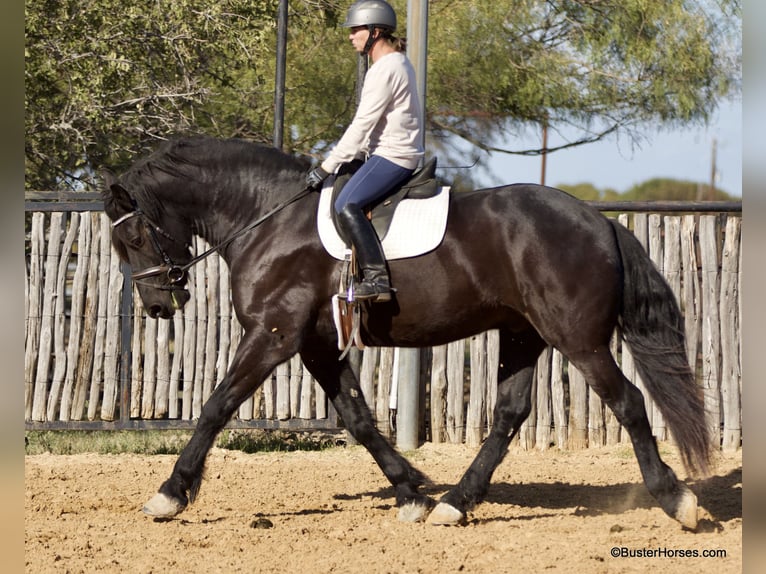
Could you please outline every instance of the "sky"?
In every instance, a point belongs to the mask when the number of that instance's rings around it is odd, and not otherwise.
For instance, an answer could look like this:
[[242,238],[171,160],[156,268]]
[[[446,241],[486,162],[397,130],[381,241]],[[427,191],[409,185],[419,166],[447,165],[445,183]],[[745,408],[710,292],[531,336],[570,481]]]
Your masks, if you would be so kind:
[[[629,142],[614,138],[548,154],[545,184],[554,186],[589,183],[602,190],[610,188],[622,193],[634,186],[654,178],[669,178],[709,184],[712,170],[713,140],[716,140],[716,187],[733,196],[742,197],[742,100],[723,102],[706,127],[658,133],[645,132],[646,138],[640,148],[632,149]],[[484,186],[521,182],[541,182],[541,158],[493,153],[488,163],[488,173],[477,175],[478,183]],[[497,146],[512,149],[524,149],[524,144],[530,147],[541,147],[541,137],[538,133],[523,140],[514,139],[502,142]],[[548,138],[549,147],[563,143],[564,139],[551,131]]]

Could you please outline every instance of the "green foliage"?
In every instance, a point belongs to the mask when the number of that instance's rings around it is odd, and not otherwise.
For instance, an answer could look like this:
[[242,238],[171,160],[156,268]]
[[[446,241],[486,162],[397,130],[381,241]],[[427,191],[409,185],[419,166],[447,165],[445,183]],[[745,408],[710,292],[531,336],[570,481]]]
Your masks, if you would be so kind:
[[191,432],[186,431],[29,431],[25,433],[25,454],[29,455],[46,453],[63,455],[85,453],[112,454],[132,453],[141,454],[179,454],[191,436]]
[[162,0],[150,3],[137,0],[103,0],[54,2],[49,0],[31,0],[26,3],[26,66],[25,77],[27,188],[43,189],[68,185],[74,187],[95,168],[124,163],[131,154],[141,152],[168,135],[196,131],[229,136],[243,130],[243,126],[232,120],[244,106],[255,112],[243,118],[249,135],[260,134],[273,122],[269,118],[257,119],[267,107],[259,97],[272,84],[273,34],[276,0]]
[[655,201],[659,200],[674,201],[695,201],[706,200],[729,201],[738,199],[717,188],[711,191],[709,184],[665,178],[655,178],[634,186],[622,193],[612,189],[601,190],[589,183],[572,184],[560,184],[556,186],[580,199],[588,201]]
[[[167,454],[178,455],[187,444],[192,435],[192,431],[163,430],[159,431],[29,431],[25,433],[25,454],[30,455],[47,453],[61,455],[85,453],[112,454],[132,453],[153,455],[158,454]],[[216,447],[231,450],[239,450],[247,453],[264,452],[311,451],[323,450],[344,443],[332,435],[324,433],[305,433],[257,430],[224,430],[216,440]]]
[[684,201],[715,200],[722,201],[735,199],[720,189],[711,189],[709,184],[664,178],[655,178],[634,186],[621,195],[621,199],[629,201],[636,200],[673,200]]
[[[492,144],[517,130],[542,124],[580,130],[574,145],[619,133],[635,138],[642,130],[704,122],[723,98],[739,89],[741,41],[739,1],[677,0],[431,0],[429,20],[427,95],[428,152],[442,156],[442,165],[463,165],[473,149],[496,149]],[[120,169],[167,137],[190,133],[273,141],[277,0],[159,0],[149,3],[136,0],[29,0],[25,5],[26,189],[80,188],[93,185],[94,173],[103,167]],[[291,0],[289,7],[285,150],[322,155],[349,123],[355,108],[357,58],[340,23],[351,0]],[[406,34],[407,1],[393,0],[399,17],[399,34]],[[533,155],[541,150],[498,150]]]
[[469,1],[433,2],[434,20],[438,22],[430,36],[429,85],[431,120],[443,129],[456,133],[489,150],[492,134],[530,123],[581,127],[582,141],[592,141],[620,130],[630,133],[635,127],[652,124],[677,125],[706,121],[721,98],[738,88],[739,66],[736,17],[707,14],[699,3],[682,0],[604,0],[599,2],[564,0],[497,0],[483,3]]

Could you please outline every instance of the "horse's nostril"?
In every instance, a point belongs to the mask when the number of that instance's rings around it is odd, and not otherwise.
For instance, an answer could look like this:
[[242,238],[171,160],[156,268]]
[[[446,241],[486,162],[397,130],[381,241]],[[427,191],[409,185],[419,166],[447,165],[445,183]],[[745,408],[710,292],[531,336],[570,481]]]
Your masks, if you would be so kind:
[[160,315],[162,311],[162,307],[159,305],[151,305],[147,310],[148,315],[152,318],[156,318]]

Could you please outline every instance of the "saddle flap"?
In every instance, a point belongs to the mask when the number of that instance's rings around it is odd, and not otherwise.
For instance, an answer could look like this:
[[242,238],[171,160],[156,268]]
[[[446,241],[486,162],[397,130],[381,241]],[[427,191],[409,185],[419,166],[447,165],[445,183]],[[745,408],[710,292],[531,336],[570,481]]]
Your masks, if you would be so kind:
[[[450,201],[449,187],[441,187],[437,195],[426,199],[415,200],[407,198],[399,202],[396,210],[392,210],[393,217],[381,242],[386,258],[390,260],[414,257],[428,252],[436,248],[442,241],[446,227]],[[329,177],[327,183],[321,194],[317,215],[317,227],[322,244],[330,255],[339,260],[343,260],[348,252],[348,248],[339,234],[333,220],[334,215],[332,181]]]

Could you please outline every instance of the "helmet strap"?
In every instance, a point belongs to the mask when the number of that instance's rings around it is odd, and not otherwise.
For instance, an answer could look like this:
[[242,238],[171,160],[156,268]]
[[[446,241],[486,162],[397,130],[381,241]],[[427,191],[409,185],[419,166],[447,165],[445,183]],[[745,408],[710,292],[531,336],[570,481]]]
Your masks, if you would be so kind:
[[382,37],[380,34],[376,37],[374,35],[375,25],[368,25],[369,35],[365,45],[362,52],[363,55],[368,55],[374,43]]

